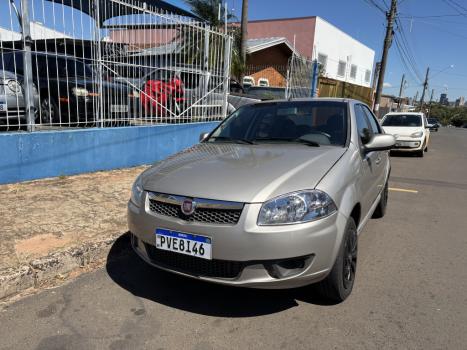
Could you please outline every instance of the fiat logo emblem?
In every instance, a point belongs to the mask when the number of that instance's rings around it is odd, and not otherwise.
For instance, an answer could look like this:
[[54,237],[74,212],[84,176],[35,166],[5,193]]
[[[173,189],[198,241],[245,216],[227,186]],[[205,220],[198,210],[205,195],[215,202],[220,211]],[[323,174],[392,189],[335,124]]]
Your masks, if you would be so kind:
[[194,212],[196,208],[196,202],[190,199],[186,199],[182,202],[181,206],[181,210],[183,214],[188,215],[192,215]]

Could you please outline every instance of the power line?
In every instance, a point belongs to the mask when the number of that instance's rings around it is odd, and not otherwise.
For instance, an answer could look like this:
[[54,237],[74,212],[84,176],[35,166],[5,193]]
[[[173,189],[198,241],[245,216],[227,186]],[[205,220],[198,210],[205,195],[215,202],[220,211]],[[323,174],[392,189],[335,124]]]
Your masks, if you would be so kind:
[[398,32],[401,40],[400,42],[400,46],[403,53],[406,57],[409,64],[413,72],[417,78],[417,80],[421,82],[423,79],[422,75],[420,71],[417,66],[417,61],[409,43],[406,33],[402,24],[399,19],[396,19],[397,29]]
[[371,6],[374,7],[384,14],[386,14],[387,10],[383,8],[377,3],[373,0],[362,0]]
[[463,16],[467,16],[467,13],[463,11],[467,11],[462,5],[459,5],[456,1],[452,0],[442,0],[442,1],[457,12]]
[[407,19],[408,18],[422,18],[420,19],[427,18],[435,18],[452,17],[465,17],[465,15],[463,14],[453,14],[435,15],[417,16],[415,16],[407,14],[399,15],[399,18]]

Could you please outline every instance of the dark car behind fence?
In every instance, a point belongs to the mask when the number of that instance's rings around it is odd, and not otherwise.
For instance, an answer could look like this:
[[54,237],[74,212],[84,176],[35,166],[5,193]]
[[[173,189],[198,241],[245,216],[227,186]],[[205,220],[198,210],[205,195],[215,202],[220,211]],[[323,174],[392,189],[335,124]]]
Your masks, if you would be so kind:
[[57,129],[58,128],[145,125],[164,123],[185,123],[220,120],[225,117],[229,109],[227,99],[230,75],[231,37],[222,30],[210,27],[186,12],[164,2],[156,1],[122,0],[94,1],[36,0],[32,1],[22,0],[23,8],[16,2],[1,2],[2,17],[0,24],[0,131]]

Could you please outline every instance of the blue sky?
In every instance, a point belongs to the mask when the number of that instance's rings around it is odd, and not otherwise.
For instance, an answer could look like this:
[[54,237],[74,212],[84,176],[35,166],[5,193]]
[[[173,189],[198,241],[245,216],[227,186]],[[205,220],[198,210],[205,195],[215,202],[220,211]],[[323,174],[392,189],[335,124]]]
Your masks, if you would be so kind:
[[[395,42],[391,47],[385,81],[385,93],[398,94],[402,74],[406,74],[408,85],[404,95],[411,97],[422,90],[421,81],[424,77],[426,68],[431,67],[430,84],[426,99],[428,99],[432,88],[435,89],[435,99],[439,99],[440,93],[447,92],[451,101],[460,96],[467,96],[467,0],[399,0],[399,23],[404,35],[397,24],[396,35],[407,60],[412,60],[412,65],[402,61]],[[377,60],[380,60],[385,28],[385,16],[372,2],[380,8],[386,8],[390,0],[328,0],[324,1],[310,0],[249,0],[249,19],[260,19],[311,16],[320,16],[375,50]],[[34,5],[34,19],[47,22],[48,26],[69,33],[74,29],[81,32],[81,37],[88,37],[91,30],[91,23],[84,18],[83,29],[78,29],[82,17],[79,12],[67,8],[64,12],[56,6],[55,22],[51,21],[54,7],[48,2],[42,7],[42,0],[30,0]],[[8,0],[0,1],[0,26],[10,28]],[[241,0],[230,0],[228,5],[240,18],[241,8]],[[183,0],[165,0],[173,4],[187,8]],[[14,30],[18,30],[17,23],[13,21]]]
[[[454,2],[467,8],[467,0],[400,0],[399,10],[400,20],[406,40],[404,46],[402,37],[400,37],[401,47],[407,47],[411,52],[415,68],[423,80],[427,66],[430,66],[432,79],[425,100],[430,98],[431,89],[435,89],[435,98],[439,99],[439,94],[446,91],[451,101],[462,95],[467,97],[467,9],[464,15],[459,14],[460,7],[450,6]],[[381,58],[382,45],[385,32],[385,18],[382,12],[365,0],[328,0],[324,1],[310,0],[249,0],[249,19],[259,19],[310,16],[320,16],[375,50],[377,61]],[[392,86],[385,89],[385,93],[398,94],[402,74],[406,73],[408,85],[404,95],[413,97],[417,90],[422,91],[421,83],[412,71],[406,68],[402,62],[395,43],[393,43],[390,52],[388,66],[386,71],[385,84]],[[241,15],[241,0],[231,0],[227,7],[234,8],[237,17]],[[380,8],[388,8],[389,0],[373,0]],[[455,15],[443,17],[411,18],[411,16],[424,16]],[[171,3],[185,7],[183,0],[172,0]],[[396,36],[401,34],[396,30]]]

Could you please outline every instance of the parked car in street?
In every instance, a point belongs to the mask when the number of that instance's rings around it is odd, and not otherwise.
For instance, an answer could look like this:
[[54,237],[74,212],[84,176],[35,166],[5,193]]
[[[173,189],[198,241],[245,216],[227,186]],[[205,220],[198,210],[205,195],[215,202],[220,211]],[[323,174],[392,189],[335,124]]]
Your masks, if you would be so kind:
[[441,125],[437,118],[427,118],[428,122],[428,127],[430,131],[435,131],[436,133],[441,126]]
[[[16,75],[11,72],[3,70],[0,65],[0,126],[17,127],[27,123],[25,96],[23,82],[23,77],[20,75]],[[39,96],[35,85],[33,86],[34,100],[34,106],[37,112]]]
[[[39,117],[42,124],[93,123],[97,121],[101,112],[106,119],[116,121],[127,118],[127,114],[129,110],[129,95],[131,91],[126,83],[120,82],[115,83],[99,79],[97,74],[85,63],[71,56],[37,52],[32,52],[33,82],[37,87],[39,95]],[[3,53],[4,69],[20,76],[23,74],[23,55],[21,51]]]
[[391,168],[388,153],[395,143],[394,136],[385,134],[371,110],[359,101],[342,99],[304,99],[287,101],[262,102],[240,107],[209,134],[202,134],[200,143],[160,162],[143,172],[134,182],[128,207],[128,221],[133,247],[139,256],[153,266],[185,276],[226,285],[259,288],[291,288],[317,283],[326,297],[336,302],[344,301],[351,293],[355,280],[357,264],[358,235],[370,218],[384,216],[388,199],[388,180]]
[[245,92],[247,97],[258,99],[263,101],[268,100],[275,100],[284,99],[285,97],[285,93],[286,89],[282,87],[268,87],[252,86],[254,87],[249,87]]
[[382,127],[386,133],[394,135],[396,139],[394,150],[408,152],[412,152],[416,154],[420,157],[424,157],[424,152],[427,152],[429,143],[430,133],[427,120],[423,113],[415,112],[398,112],[396,113],[389,113],[384,116],[382,120]]

